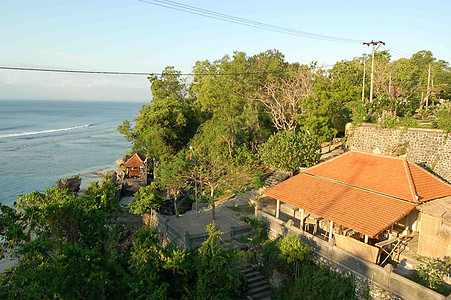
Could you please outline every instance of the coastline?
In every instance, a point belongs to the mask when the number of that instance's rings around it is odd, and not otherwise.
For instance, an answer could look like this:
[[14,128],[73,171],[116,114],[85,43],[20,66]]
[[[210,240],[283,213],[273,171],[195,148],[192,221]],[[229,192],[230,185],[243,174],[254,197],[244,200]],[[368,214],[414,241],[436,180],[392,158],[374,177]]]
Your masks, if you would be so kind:
[[80,189],[78,193],[79,196],[83,195],[90,186],[92,182],[100,182],[107,173],[111,171],[115,171],[118,167],[109,166],[106,166],[102,167],[90,168],[91,171],[86,171],[83,173],[79,173],[80,178],[82,179],[81,182]]

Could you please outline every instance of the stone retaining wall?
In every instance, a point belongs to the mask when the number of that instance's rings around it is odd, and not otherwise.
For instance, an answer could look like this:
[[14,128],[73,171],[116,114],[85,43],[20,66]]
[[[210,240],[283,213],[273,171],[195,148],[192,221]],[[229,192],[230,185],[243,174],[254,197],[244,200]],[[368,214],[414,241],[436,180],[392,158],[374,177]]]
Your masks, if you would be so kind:
[[449,182],[451,182],[451,138],[448,133],[442,130],[435,129],[413,128],[382,128],[378,125],[364,123],[352,129],[349,133],[347,142],[348,148],[372,152],[376,152],[388,155],[405,155],[410,160],[424,167],[427,167],[433,171],[439,176]]
[[391,270],[361,259],[334,245],[296,227],[289,225],[293,222],[285,222],[259,210],[256,213],[258,219],[267,223],[269,231],[268,235],[274,237],[279,235],[284,236],[291,232],[300,237],[302,241],[310,246],[314,249],[314,260],[317,264],[326,265],[331,269],[344,275],[352,277],[356,287],[356,296],[360,299],[364,299],[367,291],[372,299],[382,300],[395,299],[422,299],[445,300],[444,296],[406,278],[395,273]]

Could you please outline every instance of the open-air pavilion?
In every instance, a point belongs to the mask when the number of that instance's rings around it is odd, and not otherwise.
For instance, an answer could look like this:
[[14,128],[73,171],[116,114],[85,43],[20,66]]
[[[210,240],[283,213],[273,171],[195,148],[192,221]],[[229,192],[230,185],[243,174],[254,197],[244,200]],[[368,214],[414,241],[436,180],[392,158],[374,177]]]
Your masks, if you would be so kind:
[[299,174],[264,191],[264,195],[276,199],[277,203],[275,216],[279,218],[282,205],[290,205],[293,210],[292,218],[296,220],[301,229],[321,234],[330,241],[333,237],[337,246],[374,262],[379,260],[381,251],[389,254],[398,247],[402,238],[418,230],[418,205],[451,195],[451,186],[426,170],[405,158],[382,155],[359,151],[349,151],[341,155],[301,171]]

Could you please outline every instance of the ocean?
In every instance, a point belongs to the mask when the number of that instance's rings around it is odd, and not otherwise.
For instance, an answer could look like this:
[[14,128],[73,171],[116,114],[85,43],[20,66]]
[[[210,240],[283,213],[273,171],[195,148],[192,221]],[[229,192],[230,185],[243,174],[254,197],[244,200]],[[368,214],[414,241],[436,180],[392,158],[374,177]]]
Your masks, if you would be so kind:
[[144,103],[128,102],[103,102],[67,101],[34,101],[0,100],[0,202],[9,205],[18,200],[18,194],[27,194],[36,190],[42,191],[53,186],[58,179],[80,174],[84,177],[85,172],[100,172],[117,167],[113,163],[131,149],[131,144],[115,129],[125,120],[133,120]]

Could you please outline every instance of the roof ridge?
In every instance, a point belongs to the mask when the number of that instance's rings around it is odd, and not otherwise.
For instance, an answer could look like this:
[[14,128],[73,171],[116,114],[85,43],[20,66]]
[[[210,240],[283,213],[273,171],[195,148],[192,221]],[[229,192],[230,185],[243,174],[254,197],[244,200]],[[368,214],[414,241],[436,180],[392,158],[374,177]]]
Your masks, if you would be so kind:
[[[418,201],[413,202],[402,198],[387,194],[376,191],[369,189],[349,184],[339,181],[324,177],[316,175],[305,173],[303,174],[306,175],[314,177],[318,179],[320,179],[328,181],[345,186],[349,187],[368,192],[375,194],[393,199],[412,204],[418,204]],[[300,175],[302,174],[297,174]]]
[[409,184],[410,189],[412,194],[413,202],[419,202],[419,196],[417,191],[416,188],[408,162],[407,158],[403,159],[403,163],[405,168],[406,174]]

